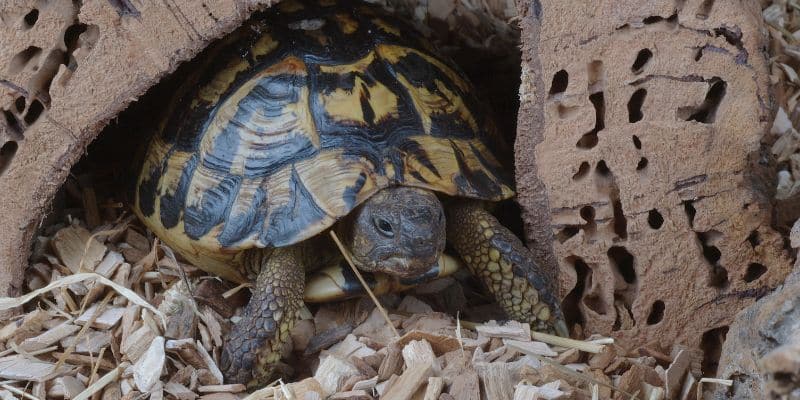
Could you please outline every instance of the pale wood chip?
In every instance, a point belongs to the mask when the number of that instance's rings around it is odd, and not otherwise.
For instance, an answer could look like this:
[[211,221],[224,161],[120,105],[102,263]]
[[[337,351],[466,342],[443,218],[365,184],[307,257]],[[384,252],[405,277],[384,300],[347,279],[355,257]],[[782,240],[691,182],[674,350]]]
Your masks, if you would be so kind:
[[402,354],[406,368],[415,368],[419,366],[430,365],[434,373],[439,373],[441,370],[441,366],[430,344],[427,340],[423,339],[421,340],[415,340],[411,341],[403,347]]
[[155,385],[159,382],[160,377],[163,370],[166,357],[164,348],[165,342],[163,337],[157,336],[151,343],[148,349],[134,365],[133,371],[135,384],[142,392],[149,392],[154,389]]
[[423,302],[417,298],[409,295],[404,297],[400,304],[398,305],[397,310],[401,312],[405,312],[411,314],[424,314],[433,312],[433,308],[429,305]]
[[15,380],[43,382],[72,371],[73,367],[69,365],[62,365],[58,370],[54,370],[55,363],[26,358],[20,355],[16,355],[0,358],[0,378]]
[[513,383],[508,368],[508,364],[504,363],[489,363],[482,365],[477,369],[485,390],[487,398],[499,400],[512,400],[513,392]]
[[[102,259],[106,251],[106,246],[101,243],[93,237],[89,231],[79,226],[72,225],[58,231],[51,240],[51,244],[55,253],[66,267],[74,274],[79,272],[93,271],[95,267]],[[81,271],[81,265],[85,270]]]
[[439,397],[444,387],[444,379],[440,377],[429,377],[423,400],[435,400],[439,399]]
[[433,367],[429,364],[427,365],[418,365],[413,368],[407,369],[386,391],[381,397],[382,400],[409,400],[428,379],[433,373]]
[[480,400],[480,391],[478,374],[474,371],[466,371],[454,377],[448,393],[454,398],[460,400]]
[[319,382],[323,391],[324,397],[327,397],[339,391],[347,379],[351,377],[359,374],[358,369],[345,360],[334,355],[329,355],[322,360],[313,377]]
[[119,266],[120,266],[124,263],[124,259],[122,255],[118,252],[112,250],[108,252],[99,264],[95,268],[95,272],[107,278],[111,278],[111,277]]
[[195,400],[198,396],[196,393],[190,390],[185,386],[181,384],[173,382],[169,382],[164,386],[164,390],[168,393],[173,396],[178,400]]
[[329,400],[373,400],[372,396],[367,393],[366,391],[362,390],[353,390],[349,391],[337,393],[329,397]]
[[112,338],[110,331],[98,331],[90,329],[86,331],[82,337],[78,339],[77,344],[75,341],[76,337],[68,337],[62,340],[61,341],[61,347],[68,348],[74,344],[74,353],[86,354],[89,353],[94,354],[98,354],[100,350],[110,346]]
[[214,377],[216,382],[213,384],[221,384],[225,381],[222,373],[213,359],[199,341],[196,341],[196,347],[198,352],[204,361],[208,369]]
[[200,386],[196,389],[202,393],[226,392],[231,393],[238,393],[242,392],[246,390],[246,386],[242,384],[228,384],[224,385],[214,385]]
[[[94,320],[91,324],[92,327],[100,329],[109,329],[114,327],[121,319],[125,311],[125,307],[106,307]],[[91,320],[98,311],[98,305],[94,304],[76,319],[75,323],[82,326]]]
[[554,351],[545,343],[536,341],[532,341],[524,342],[516,340],[510,339],[503,339],[504,344],[513,346],[519,349],[522,349],[531,353],[543,356],[550,357],[555,357],[559,355],[558,353]]
[[123,339],[120,350],[125,355],[133,362],[139,361],[139,359],[151,345],[152,341],[156,338],[157,334],[149,327],[143,324],[141,327]]
[[502,325],[498,325],[491,320],[490,323],[476,326],[475,329],[479,334],[488,337],[496,337],[517,340],[526,342],[531,340],[531,334],[530,325],[527,323],[521,323],[514,321],[510,321]]
[[81,327],[68,323],[63,323],[51,329],[50,329],[35,337],[29,338],[23,341],[19,346],[20,349],[27,352],[31,352],[43,349],[78,331]]

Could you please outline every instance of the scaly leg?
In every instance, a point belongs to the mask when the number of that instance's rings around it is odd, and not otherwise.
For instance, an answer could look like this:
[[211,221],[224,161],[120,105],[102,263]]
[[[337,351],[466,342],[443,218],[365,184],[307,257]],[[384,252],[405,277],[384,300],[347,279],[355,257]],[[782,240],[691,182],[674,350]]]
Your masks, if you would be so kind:
[[559,335],[568,336],[568,331],[556,297],[551,292],[531,253],[513,233],[503,226],[488,212],[475,203],[469,202],[460,202],[447,208],[447,240],[461,256],[470,271],[481,280],[512,319],[522,322],[529,322],[534,330],[554,331]]
[[300,245],[286,248],[278,248],[271,252],[252,250],[246,256],[245,262],[255,263],[252,270],[259,271],[251,298],[243,312],[240,321],[234,325],[225,342],[221,358],[221,366],[227,383],[244,383],[251,387],[264,386],[276,371],[276,365],[280,360],[283,347],[290,339],[290,332],[303,305],[303,297],[305,277]]

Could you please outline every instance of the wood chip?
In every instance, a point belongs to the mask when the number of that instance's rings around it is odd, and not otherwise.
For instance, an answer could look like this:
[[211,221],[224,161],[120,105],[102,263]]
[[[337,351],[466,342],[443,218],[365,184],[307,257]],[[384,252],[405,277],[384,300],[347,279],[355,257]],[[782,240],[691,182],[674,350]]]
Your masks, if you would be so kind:
[[488,399],[505,400],[512,400],[513,392],[513,383],[508,368],[508,364],[504,363],[489,363],[478,368],[479,375],[483,384],[486,395]]
[[[77,226],[70,226],[60,230],[52,238],[51,244],[55,253],[66,267],[74,274],[80,272],[82,259],[84,271],[94,271],[95,267],[103,258],[107,249],[104,245],[91,236],[90,232],[84,228]],[[87,245],[91,237],[91,241],[87,247]]]
[[96,357],[84,355],[76,354],[70,354],[66,355],[61,352],[53,352],[52,355],[57,358],[62,358],[63,356],[65,362],[73,364],[86,366],[89,367],[93,367],[96,363],[100,369],[106,371],[114,369],[116,365],[110,361],[105,359],[99,359]]
[[534,341],[526,342],[510,339],[504,339],[503,342],[504,344],[521,349],[533,354],[549,357],[555,357],[559,355],[559,354],[552,350],[546,343]]
[[71,371],[73,367],[69,365],[62,365],[58,370],[54,370],[55,363],[47,362],[33,359],[29,359],[19,355],[0,358],[0,378],[12,380],[16,380],[42,382],[67,373]]
[[379,380],[383,381],[387,379],[392,375],[400,373],[401,368],[404,360],[403,360],[401,348],[397,345],[390,345],[387,349],[387,354],[380,365],[378,372]]
[[202,393],[226,392],[229,393],[238,393],[242,392],[246,390],[246,386],[242,384],[229,384],[225,385],[214,385],[200,386],[196,389]]
[[185,386],[181,384],[173,382],[169,382],[164,386],[164,390],[168,393],[173,396],[178,400],[194,400],[199,396],[193,391],[192,391]]
[[[92,327],[105,330],[114,327],[121,319],[125,311],[125,307],[106,307],[94,320],[91,324]],[[94,304],[74,321],[78,325],[84,325],[92,319],[98,310],[98,305]]]
[[429,377],[427,386],[423,400],[437,400],[439,397],[444,387],[444,382],[443,378],[439,377]]
[[110,345],[112,337],[110,331],[98,331],[89,329],[79,338],[77,343],[75,343],[75,337],[70,337],[66,338],[61,341],[61,347],[68,348],[74,344],[74,352],[84,354],[90,353],[93,354],[98,354],[102,348],[106,348]]
[[503,325],[498,325],[495,323],[480,325],[476,326],[475,330],[481,335],[488,337],[496,337],[517,340],[526,342],[531,340],[531,336],[530,325],[526,323],[521,323],[514,321],[510,321]]
[[425,365],[430,365],[434,373],[439,373],[441,370],[441,366],[430,344],[426,339],[410,341],[402,350],[402,355],[407,369]]
[[448,392],[454,398],[460,400],[480,400],[480,391],[478,374],[473,371],[467,371],[456,376],[453,381]]
[[331,400],[373,400],[372,396],[367,393],[366,391],[362,390],[354,390],[350,391],[337,393],[327,399]]
[[164,337],[158,336],[151,343],[148,349],[138,361],[134,364],[133,369],[134,382],[141,392],[149,392],[154,389],[155,385],[159,382],[160,377],[163,370],[166,357],[164,348],[165,342]]
[[149,326],[144,325],[123,339],[120,349],[122,353],[126,355],[130,361],[135,363],[145,352],[151,345],[157,335],[152,330]]
[[324,397],[330,396],[340,390],[346,380],[351,377],[358,375],[359,370],[345,360],[333,355],[328,355],[320,364],[314,375],[314,377],[319,383],[323,391]]
[[35,337],[29,338],[23,341],[19,346],[20,349],[26,352],[33,352],[50,346],[58,342],[62,339],[78,331],[81,327],[68,323],[63,323]]
[[427,382],[428,378],[433,374],[433,367],[429,364],[427,365],[418,365],[412,368],[407,369],[386,391],[381,397],[382,400],[409,400],[422,385]]

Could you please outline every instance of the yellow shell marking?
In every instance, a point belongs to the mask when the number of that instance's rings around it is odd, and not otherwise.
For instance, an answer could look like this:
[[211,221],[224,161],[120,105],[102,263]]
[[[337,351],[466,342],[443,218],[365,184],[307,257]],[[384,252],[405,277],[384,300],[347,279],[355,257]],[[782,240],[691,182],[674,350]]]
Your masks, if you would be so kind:
[[256,59],[270,53],[277,48],[279,42],[274,39],[271,35],[264,33],[252,47],[252,53]]
[[[200,89],[198,93],[198,98],[210,104],[215,104],[223,93],[227,90],[235,79],[238,73],[245,71],[251,66],[247,60],[239,59],[230,62],[228,66],[214,77],[212,81]],[[197,99],[195,100],[192,106],[196,106]]]
[[388,23],[380,18],[372,18],[373,25],[374,24],[382,30],[393,35],[400,37],[401,33],[396,27]]
[[358,29],[358,22],[354,20],[351,16],[343,13],[339,13],[334,15],[334,17],[341,30],[346,34],[351,34]]
[[[364,123],[364,117],[361,105],[362,98],[366,98],[374,113],[376,123],[385,118],[395,118],[399,117],[397,96],[383,84],[376,82],[370,87],[360,76],[356,76],[353,90],[339,88],[328,94],[320,93],[320,100],[327,113],[336,121],[350,121],[358,123]],[[371,63],[375,62],[375,53],[371,51],[368,55],[351,64],[324,66],[320,65],[320,72],[343,75],[356,72],[364,74]]]

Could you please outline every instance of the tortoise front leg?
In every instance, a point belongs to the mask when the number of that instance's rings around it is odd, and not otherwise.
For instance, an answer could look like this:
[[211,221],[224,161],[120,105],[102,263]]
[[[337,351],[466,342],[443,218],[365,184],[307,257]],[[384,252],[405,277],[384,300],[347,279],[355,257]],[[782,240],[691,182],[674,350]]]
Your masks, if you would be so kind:
[[251,387],[264,386],[276,372],[276,367],[280,360],[282,349],[290,338],[290,332],[293,327],[303,305],[303,295],[305,278],[300,246],[296,245],[288,248],[278,248],[271,252],[257,249],[249,250],[245,257],[245,262],[250,263],[248,270],[259,271],[250,300],[243,312],[240,321],[234,325],[225,342],[221,358],[221,364],[226,382],[235,383],[244,383]]
[[553,331],[563,336],[568,336],[568,331],[556,297],[551,292],[531,253],[513,233],[503,226],[488,212],[474,202],[460,202],[447,208],[447,240],[463,259],[469,270],[481,280],[512,319],[523,322],[529,322],[534,329],[539,330]]

